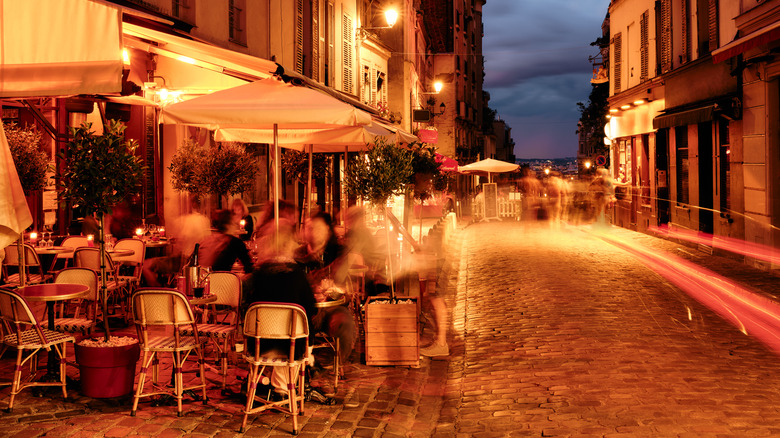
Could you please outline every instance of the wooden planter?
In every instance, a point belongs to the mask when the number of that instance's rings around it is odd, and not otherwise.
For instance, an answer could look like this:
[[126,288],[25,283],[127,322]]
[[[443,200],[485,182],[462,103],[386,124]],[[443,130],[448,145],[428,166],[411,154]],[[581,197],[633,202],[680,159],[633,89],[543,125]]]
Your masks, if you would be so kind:
[[415,298],[403,298],[401,303],[388,303],[386,298],[382,299],[374,298],[365,305],[366,364],[374,366],[387,365],[404,365],[419,366],[418,314],[418,306]]

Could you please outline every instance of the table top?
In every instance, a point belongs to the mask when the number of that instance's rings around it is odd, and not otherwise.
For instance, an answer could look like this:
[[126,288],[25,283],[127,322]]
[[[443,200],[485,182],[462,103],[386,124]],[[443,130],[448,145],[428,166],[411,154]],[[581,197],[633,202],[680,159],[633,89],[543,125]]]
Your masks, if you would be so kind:
[[346,303],[346,300],[344,296],[343,296],[338,299],[334,300],[328,300],[320,302],[315,302],[315,307],[320,308],[327,308],[334,307],[342,305]]
[[58,254],[68,252],[73,252],[73,248],[58,246],[54,246],[52,247],[36,247],[34,248],[37,254]]
[[216,301],[217,299],[217,295],[215,294],[210,294],[199,298],[191,297],[188,296],[188,300],[191,305],[202,305],[212,303]]
[[169,244],[168,240],[163,240],[157,241],[147,240],[146,239],[145,244],[147,248],[154,248],[167,246]]
[[118,249],[114,248],[112,249],[106,249],[106,252],[112,256],[112,257],[119,256],[130,256],[135,254],[135,251],[131,249]]
[[43,284],[29,285],[16,290],[21,295],[28,301],[58,301],[81,297],[89,292],[89,287],[81,284],[59,283],[47,283]]

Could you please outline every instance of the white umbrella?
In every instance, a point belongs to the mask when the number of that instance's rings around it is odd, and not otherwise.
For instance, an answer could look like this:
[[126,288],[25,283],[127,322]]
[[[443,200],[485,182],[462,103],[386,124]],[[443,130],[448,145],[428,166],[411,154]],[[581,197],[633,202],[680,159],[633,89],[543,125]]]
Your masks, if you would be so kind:
[[161,115],[162,123],[177,123],[205,127],[212,130],[233,128],[252,129],[264,132],[274,145],[274,211],[278,233],[278,207],[280,180],[280,160],[279,146],[280,130],[318,130],[371,124],[371,115],[320,91],[305,87],[289,85],[275,78],[269,78],[195,98],[163,108]]
[[[21,237],[24,230],[34,222],[26,201],[22,187],[16,169],[2,124],[0,119],[0,249],[5,248],[14,241],[21,242]],[[17,245],[20,252],[20,285],[24,287],[24,252],[21,245]]]
[[519,167],[519,165],[489,158],[466,165],[458,167],[458,171],[465,174],[482,173],[487,174],[488,178],[488,181],[491,181],[491,173],[502,173],[516,171]]

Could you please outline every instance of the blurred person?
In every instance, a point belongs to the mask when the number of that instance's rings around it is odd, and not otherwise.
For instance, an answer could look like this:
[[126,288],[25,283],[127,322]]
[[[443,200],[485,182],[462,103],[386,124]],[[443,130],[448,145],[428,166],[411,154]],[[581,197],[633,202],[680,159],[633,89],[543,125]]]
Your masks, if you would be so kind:
[[[296,262],[293,256],[298,245],[295,234],[294,223],[286,219],[280,219],[279,233],[277,243],[269,249],[269,256],[258,265],[251,275],[251,286],[246,288],[247,296],[243,301],[247,308],[254,302],[264,302],[294,303],[303,307],[306,313],[310,330],[309,345],[313,343],[315,334],[313,318],[317,314],[314,293],[303,267]],[[279,367],[274,367],[270,382],[275,392],[275,398],[283,397],[288,381],[288,374]],[[269,346],[268,351],[279,350],[279,354],[283,355],[289,345],[287,341],[266,341],[262,344]],[[303,343],[297,343],[296,348],[296,355],[304,354]],[[254,353],[254,345],[250,343],[246,348],[250,354]],[[313,361],[310,347],[310,351],[306,352]]]
[[387,253],[382,251],[376,241],[376,237],[372,235],[365,222],[365,211],[363,207],[357,206],[353,206],[348,210],[346,218],[347,230],[345,237],[346,249],[348,254],[357,254],[361,256],[364,264],[368,269],[364,275],[365,281],[366,294],[370,296],[385,292],[390,289],[384,274],[387,257]]
[[[275,231],[275,214],[273,200],[266,203],[261,216],[252,234],[252,239],[250,245],[257,265],[269,257],[273,256],[273,246]],[[291,223],[295,229],[296,222],[294,205],[284,200],[279,200],[279,210],[280,224],[284,221]]]
[[534,171],[527,167],[522,168],[522,176],[519,182],[519,188],[522,194],[522,204],[523,218],[526,220],[537,220],[539,214],[540,202],[542,191],[542,184],[538,179]]
[[190,197],[191,213],[180,217],[174,224],[173,228],[169,230],[170,239],[169,254],[165,256],[147,259],[143,265],[143,277],[147,285],[151,287],[161,287],[160,277],[170,277],[181,271],[183,261],[191,258],[195,245],[205,238],[210,234],[210,220],[200,212],[201,204],[195,196]]
[[112,208],[112,212],[108,217],[107,226],[108,234],[111,234],[115,239],[119,240],[134,237],[134,224],[133,224],[131,211],[128,205],[124,200]]
[[434,256],[427,257],[418,259],[418,264],[417,269],[419,274],[420,284],[420,294],[429,301],[433,310],[433,314],[435,326],[435,330],[433,342],[426,347],[420,349],[420,354],[429,357],[441,357],[449,355],[449,347],[446,339],[447,327],[447,316],[448,312],[446,303],[443,297],[439,293],[437,286],[438,280],[438,259]]
[[608,170],[604,168],[599,168],[597,172],[596,176],[590,184],[588,189],[594,204],[595,210],[595,223],[598,225],[607,225],[606,220],[606,207],[615,202],[614,191],[614,182],[610,175]]
[[[248,241],[252,238],[252,234],[254,230],[254,221],[249,212],[248,208],[243,200],[239,198],[235,198],[232,202],[231,206],[232,216],[232,222],[238,231],[239,232],[238,237],[244,241]],[[244,226],[241,225],[241,220],[244,220]]]
[[565,183],[561,176],[560,172],[552,171],[546,181],[547,207],[549,214],[550,228],[560,228],[564,208],[567,204],[568,191]]
[[[334,230],[331,217],[328,213],[320,212],[308,220],[306,224],[303,244],[295,252],[295,259],[307,272],[309,281],[316,293],[323,294],[333,285],[340,287],[345,285],[347,271],[346,254],[345,247],[339,243]],[[314,321],[314,328],[340,340],[340,357],[341,363],[346,363],[352,351],[357,336],[357,332],[353,316],[348,308],[344,306],[321,308]],[[324,301],[324,295],[319,298]]]
[[201,241],[198,254],[199,264],[204,267],[208,267],[215,271],[219,271],[230,272],[236,260],[241,263],[243,267],[244,273],[248,274],[252,272],[253,267],[251,259],[245,243],[238,238],[228,233],[231,223],[231,219],[232,213],[228,210],[218,210],[215,214],[212,223],[215,231]]

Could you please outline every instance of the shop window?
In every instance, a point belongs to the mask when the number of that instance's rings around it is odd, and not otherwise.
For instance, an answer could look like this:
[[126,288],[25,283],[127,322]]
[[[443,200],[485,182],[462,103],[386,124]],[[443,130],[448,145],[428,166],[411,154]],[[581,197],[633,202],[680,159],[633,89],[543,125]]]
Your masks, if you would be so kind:
[[677,203],[683,206],[688,206],[689,202],[689,168],[688,139],[687,126],[679,126],[675,128],[676,167],[676,199]]

